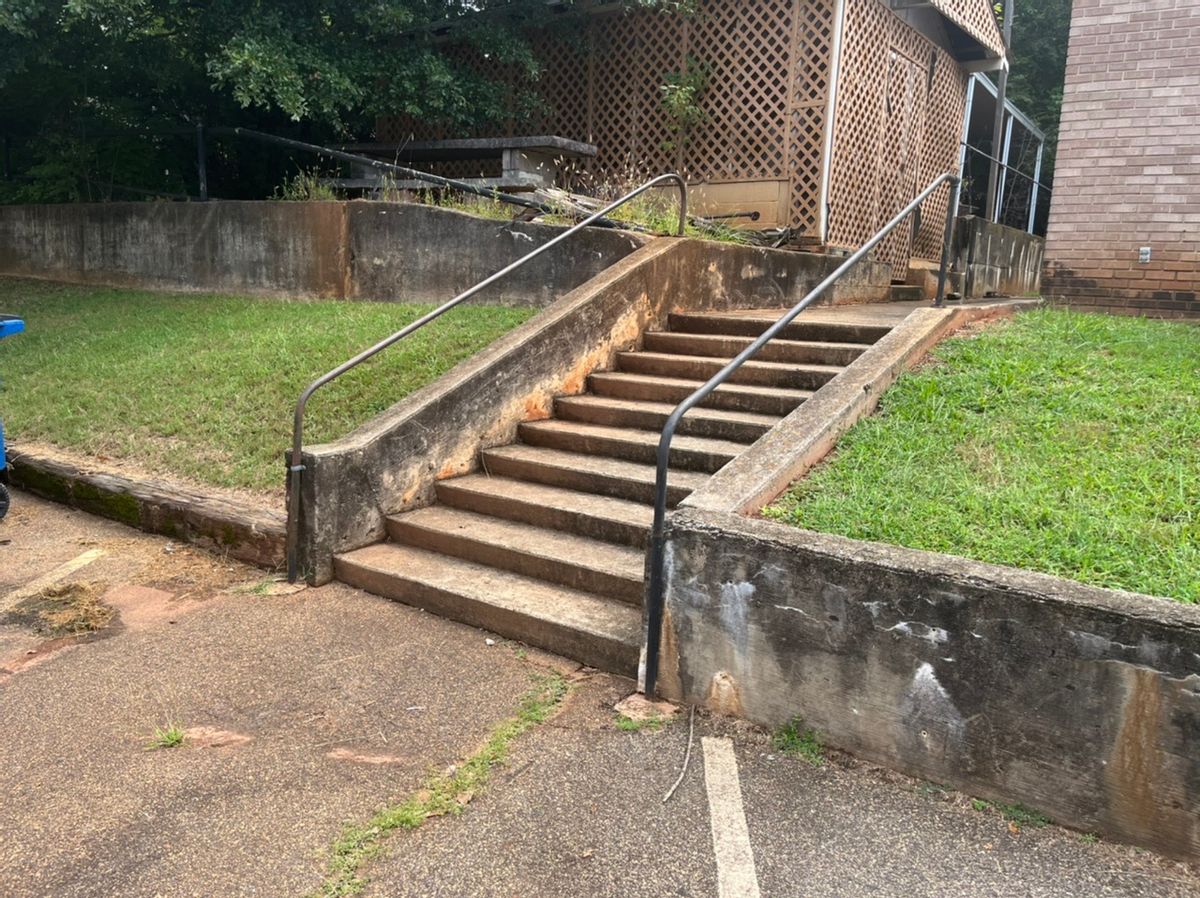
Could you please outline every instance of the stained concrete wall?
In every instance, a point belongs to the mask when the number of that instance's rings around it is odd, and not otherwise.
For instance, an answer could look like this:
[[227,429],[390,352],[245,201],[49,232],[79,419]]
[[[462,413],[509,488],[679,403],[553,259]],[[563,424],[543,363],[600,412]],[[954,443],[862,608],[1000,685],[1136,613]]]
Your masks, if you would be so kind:
[[[362,202],[213,202],[201,204],[132,203],[0,206],[0,273],[91,284],[160,289],[223,291],[311,297],[429,302],[443,302],[564,232],[561,226],[492,220],[418,204]],[[732,302],[773,307],[793,303],[840,263],[837,257],[694,241],[691,280],[699,290],[728,292]],[[648,235],[589,227],[480,294],[472,301],[544,307],[654,239]],[[890,276],[885,267],[865,262],[840,283],[826,301],[842,303],[885,300]]]
[[1200,857],[1200,643],[1200,608],[1142,596],[1088,587],[1058,578],[933,554],[811,533],[773,522],[685,508],[668,520],[667,599],[661,691],[671,698],[694,702],[773,726],[799,715],[832,745],[919,777],[954,785],[974,795],[1028,805],[1064,824],[1194,860]]
[[0,206],[0,274],[39,277],[86,284],[187,290],[194,289],[314,296],[342,296],[346,290],[344,238],[345,216],[340,203],[223,202],[202,204],[134,203]]
[[965,296],[971,300],[991,295],[1030,296],[1039,294],[1045,247],[1044,239],[1023,231],[972,216],[960,218],[956,225],[954,271],[960,273]]
[[[92,284],[159,289],[226,291],[292,296],[430,302],[442,302],[563,232],[561,227],[488,220],[448,210],[412,204],[324,202],[215,202],[182,204],[136,203],[0,206],[0,273]],[[648,242],[650,237],[615,230],[587,229],[479,297],[480,302],[545,305]]]
[[[445,301],[564,232],[561,226],[490,220],[452,211],[410,204],[376,203],[348,203],[349,267],[349,296],[370,299],[403,297],[426,301]],[[629,232],[590,228],[578,233],[471,300],[543,307],[650,241],[650,237]]]

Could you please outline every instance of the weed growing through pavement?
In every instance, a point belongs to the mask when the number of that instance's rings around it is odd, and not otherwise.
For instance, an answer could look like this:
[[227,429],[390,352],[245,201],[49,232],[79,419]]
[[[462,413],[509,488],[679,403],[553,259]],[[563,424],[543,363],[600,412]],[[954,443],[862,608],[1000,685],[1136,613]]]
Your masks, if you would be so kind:
[[977,811],[983,812],[993,810],[999,813],[1004,820],[1017,827],[1041,828],[1051,823],[1050,818],[1040,812],[1029,808],[1019,803],[1008,804],[976,798],[972,800],[972,807]]
[[152,740],[148,748],[153,749],[167,749],[182,746],[186,738],[185,730],[181,725],[175,722],[169,722],[164,726],[155,728]]
[[618,713],[616,720],[616,725],[619,730],[630,733],[643,731],[650,732],[656,732],[664,726],[665,721],[658,713],[640,720]]
[[551,716],[568,694],[571,685],[558,673],[534,677],[534,685],[521,699],[516,715],[498,725],[481,749],[462,763],[429,778],[415,794],[402,802],[385,807],[366,823],[347,827],[333,845],[325,882],[311,898],[340,898],[361,893],[367,882],[361,868],[383,850],[386,837],[394,830],[418,829],[428,818],[460,814],[473,797],[486,785],[493,770],[506,762],[512,744],[516,739]]
[[816,731],[810,728],[804,728],[802,718],[796,717],[775,732],[773,739],[773,745],[776,750],[786,755],[799,758],[814,766],[821,766],[825,760],[824,750]]

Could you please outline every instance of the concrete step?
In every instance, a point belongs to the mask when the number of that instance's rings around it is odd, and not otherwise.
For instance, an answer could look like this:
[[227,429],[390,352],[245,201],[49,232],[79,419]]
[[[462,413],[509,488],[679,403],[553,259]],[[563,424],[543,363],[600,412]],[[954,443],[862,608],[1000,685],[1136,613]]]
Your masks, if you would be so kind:
[[[677,404],[634,400],[627,400],[589,394],[558,398],[555,403],[556,417],[563,420],[619,427],[626,427],[660,432]],[[742,412],[697,408],[690,411],[680,422],[677,434],[714,438],[744,443],[753,443],[779,421],[780,417]]]
[[[520,438],[529,445],[647,463],[655,463],[660,434],[656,431],[604,426],[552,419],[521,424],[518,431]],[[680,436],[672,440],[670,465],[684,470],[715,473],[744,450],[744,444],[710,438]]]
[[921,286],[901,284],[893,284],[890,289],[890,300],[894,302],[919,302],[925,300],[924,290]]
[[569,657],[588,665],[627,676],[635,676],[641,640],[641,612],[638,608],[583,592],[441,554],[392,543],[379,543],[335,557],[336,577],[353,586],[393,599]]
[[647,545],[653,516],[651,505],[503,477],[477,474],[440,481],[437,485],[437,501],[448,506],[623,545],[643,551]]
[[[654,502],[656,470],[654,464],[643,464],[619,459],[521,444],[512,445],[486,450],[480,456],[485,473],[639,502],[650,503]],[[707,474],[692,471],[673,469],[668,474],[668,502],[672,507],[708,480]]]
[[[843,370],[840,366],[783,364],[772,362],[748,361],[730,376],[729,382],[794,389],[815,390],[822,386]],[[622,371],[660,376],[707,380],[723,368],[730,359],[649,352],[622,352],[617,354],[617,365]]]
[[[873,344],[889,332],[891,326],[862,323],[823,321],[807,318],[802,314],[778,335],[783,339],[806,341],[825,341]],[[669,316],[669,329],[674,332],[747,336],[760,336],[776,319],[760,315],[731,313],[713,314],[697,314],[677,313]]]
[[[603,396],[631,400],[644,400],[675,404],[684,400],[703,384],[702,380],[634,374],[627,372],[595,372],[589,378],[589,386],[593,393]],[[701,407],[779,416],[787,415],[812,395],[812,391],[726,383],[707,397]]]
[[[848,365],[869,348],[869,344],[820,341],[787,340],[776,338],[763,347],[752,357],[755,361],[844,366]],[[646,332],[643,347],[646,351],[713,357],[732,358],[753,343],[753,338],[716,334],[698,334],[667,332]]]
[[640,606],[643,592],[644,554],[633,548],[443,506],[433,506],[387,518],[387,532],[394,542],[433,551]]

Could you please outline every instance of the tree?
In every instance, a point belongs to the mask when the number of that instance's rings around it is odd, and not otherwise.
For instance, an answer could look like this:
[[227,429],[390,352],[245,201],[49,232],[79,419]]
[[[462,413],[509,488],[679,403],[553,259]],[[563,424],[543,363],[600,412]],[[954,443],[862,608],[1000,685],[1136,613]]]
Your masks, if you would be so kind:
[[[485,125],[513,114],[512,89],[534,84],[538,65],[521,33],[525,27],[576,15],[555,13],[541,0],[253,0],[5,0],[0,6],[0,127],[25,171],[43,174],[31,193],[28,185],[7,190],[10,200],[87,200],[100,178],[111,185],[129,179],[160,189],[185,192],[195,153],[186,140],[161,136],[162,129],[191,123],[246,124],[320,141],[368,134],[376,114],[399,112],[463,127]],[[514,80],[508,84],[486,78],[444,53],[433,24],[457,21],[456,35],[509,68]],[[135,135],[123,140],[100,135],[124,132]]]
[[[1012,50],[1012,66],[1008,87],[1009,98],[1047,133],[1046,156],[1043,169],[1044,179],[1052,182],[1063,93],[1071,13],[1071,0],[1023,0],[1014,5]],[[1004,4],[998,4],[1002,15]]]

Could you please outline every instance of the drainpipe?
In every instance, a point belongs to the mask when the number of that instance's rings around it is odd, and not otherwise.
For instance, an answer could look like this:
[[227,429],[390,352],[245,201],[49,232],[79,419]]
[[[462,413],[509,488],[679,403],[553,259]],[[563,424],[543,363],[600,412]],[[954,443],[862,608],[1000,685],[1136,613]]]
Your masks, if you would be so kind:
[[[1001,136],[1005,129],[1006,101],[1009,66],[1007,57],[998,78],[996,105],[996,116],[994,121],[992,146],[990,155],[994,158],[990,165],[985,218],[990,221],[996,220],[1000,167],[998,160]],[[1005,0],[1003,30],[1006,53],[1011,45],[1012,25],[1015,13],[1015,0]]]
[[829,207],[837,97],[840,78],[840,62],[845,16],[845,0],[837,0],[835,6],[829,75],[829,82],[825,120],[822,168],[818,202],[818,235],[822,245],[829,242]]

